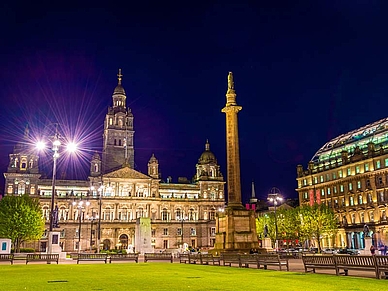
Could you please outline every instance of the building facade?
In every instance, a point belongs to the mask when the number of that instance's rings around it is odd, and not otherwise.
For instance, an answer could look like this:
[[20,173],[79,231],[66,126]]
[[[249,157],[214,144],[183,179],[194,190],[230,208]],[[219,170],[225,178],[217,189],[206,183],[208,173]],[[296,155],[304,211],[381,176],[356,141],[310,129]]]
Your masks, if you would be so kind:
[[302,165],[297,165],[297,191],[299,195],[300,205],[319,203],[324,203],[334,211],[339,225],[339,232],[335,238],[323,238],[323,246],[347,247],[361,249],[365,247],[365,235],[372,237],[374,244],[378,246],[388,243],[387,239],[388,183],[388,117],[339,136],[329,141],[319,149],[309,163],[307,169],[303,169]]
[[[55,184],[55,215],[58,221],[55,230],[60,232],[60,242],[63,251],[72,252],[82,250],[93,250],[99,247],[103,249],[136,249],[136,226],[140,218],[148,218],[151,224],[151,244],[154,249],[177,249],[184,242],[193,247],[208,248],[214,246],[216,234],[216,212],[225,206],[224,186],[225,182],[214,154],[210,150],[210,143],[206,141],[205,148],[193,169],[194,179],[179,178],[175,183],[169,177],[165,182],[160,177],[158,160],[153,154],[149,160],[147,173],[142,173],[134,169],[134,117],[130,108],[126,108],[126,94],[121,82],[123,78],[119,70],[118,83],[112,95],[113,105],[109,107],[104,122],[102,154],[94,153],[90,163],[90,174],[88,180],[74,180],[56,179]],[[52,179],[45,178],[39,167],[39,155],[28,146],[29,132],[27,127],[22,140],[14,147],[14,151],[9,156],[10,160],[5,177],[5,195],[19,195],[26,194],[40,199],[47,228],[49,227],[52,191]],[[45,251],[47,246],[47,232],[40,241],[28,244],[39,251]]]

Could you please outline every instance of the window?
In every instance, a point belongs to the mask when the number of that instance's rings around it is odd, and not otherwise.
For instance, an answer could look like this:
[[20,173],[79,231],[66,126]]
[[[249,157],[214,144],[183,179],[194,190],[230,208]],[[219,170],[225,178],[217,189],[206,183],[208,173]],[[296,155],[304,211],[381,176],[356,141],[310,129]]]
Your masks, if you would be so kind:
[[168,235],[168,228],[163,228],[163,235],[166,236]]
[[305,178],[303,181],[303,185],[306,186],[307,184],[307,180]]
[[372,195],[370,193],[367,195],[367,199],[368,203],[372,203]]
[[112,125],[113,123],[113,122],[112,118],[109,118],[109,125]]
[[338,178],[336,177],[336,173],[335,171],[332,175],[333,179],[334,179]]
[[317,184],[318,182],[317,177],[314,177],[314,184]]
[[368,178],[366,181],[366,188],[369,189],[371,188],[370,180]]
[[196,229],[194,228],[190,228],[190,234],[191,236],[195,236],[196,234]]
[[156,233],[156,231],[157,230],[153,229],[151,231],[151,236],[154,237],[155,237]]
[[387,167],[388,165],[388,158],[386,158],[384,164],[385,162],[385,167]]
[[349,197],[349,204],[350,206],[354,206],[354,199],[351,195],[351,197]]
[[363,204],[363,199],[362,195],[359,195],[358,200],[358,204],[361,205]]
[[344,186],[342,183],[340,186],[340,192],[343,193],[344,191]]
[[163,248],[168,249],[168,240],[163,240]]
[[377,183],[379,186],[383,185],[383,181],[381,176],[380,176],[378,177],[377,178]]
[[323,175],[320,176],[320,181],[321,183],[325,181],[324,180]]
[[213,209],[209,212],[210,218],[209,216],[210,220],[215,220],[215,210]]
[[330,195],[331,193],[331,188],[327,188],[327,194]]
[[351,191],[353,190],[353,186],[351,181],[348,185],[348,190]]
[[343,173],[342,170],[340,170],[338,171],[338,175],[341,179],[343,177]]
[[321,189],[321,196],[325,196],[325,190],[323,189]]
[[370,221],[373,222],[374,222],[374,213],[372,210],[369,215],[370,215]]
[[337,209],[338,205],[339,207],[338,203],[338,199],[335,199],[334,201],[334,205]]
[[361,223],[365,223],[364,213],[362,213],[364,212],[360,213],[360,221]]
[[385,196],[383,191],[380,191],[379,194],[380,202],[384,202],[385,200]]
[[365,172],[368,171],[369,171],[369,163],[366,163],[365,166]]
[[168,213],[166,208],[165,207],[162,211],[162,220],[166,221],[167,219],[168,221]]
[[211,227],[210,231],[210,235],[213,236],[217,235],[216,234],[216,228],[215,227]]
[[178,228],[177,231],[177,236],[182,236],[182,228]]
[[342,198],[341,201],[342,208],[343,207],[345,206],[345,198]]
[[376,169],[380,169],[381,167],[381,163],[379,159],[377,162],[376,160]]
[[308,192],[304,192],[303,194],[303,198],[306,199],[308,198]]
[[362,183],[361,185],[361,181],[357,181],[357,189],[361,189]]
[[347,176],[350,176],[351,174],[351,169],[349,167],[347,170]]
[[337,194],[337,186],[334,186],[333,189],[334,194]]
[[330,181],[330,175],[328,174],[326,174],[326,181]]
[[384,210],[382,210],[381,213],[381,220],[386,221],[387,219],[386,215],[386,211]]
[[353,213],[352,212],[351,217],[352,224],[355,224],[356,220],[355,222],[355,214]]
[[360,166],[356,166],[355,171],[356,169],[356,174],[359,174],[360,172]]

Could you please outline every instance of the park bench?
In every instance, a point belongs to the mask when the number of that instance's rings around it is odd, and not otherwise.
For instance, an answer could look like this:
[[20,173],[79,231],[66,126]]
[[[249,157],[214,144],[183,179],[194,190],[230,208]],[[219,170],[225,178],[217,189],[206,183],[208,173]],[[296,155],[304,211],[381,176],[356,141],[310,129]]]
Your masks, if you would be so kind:
[[183,253],[179,255],[179,262],[182,263],[189,263],[189,254],[187,253]]
[[388,279],[388,256],[381,255],[377,255],[375,256],[376,264],[376,278],[381,279],[383,278]]
[[108,260],[108,255],[103,253],[79,253],[77,257],[77,263],[78,265],[80,261],[104,261],[105,263],[106,264]]
[[27,254],[26,259],[26,264],[28,264],[28,262],[40,261],[40,262],[44,261],[48,263],[55,262],[58,264],[59,260],[59,254]]
[[223,264],[223,266],[229,265],[231,268],[232,264],[238,264],[239,268],[241,266],[240,263],[240,255],[237,253],[221,253],[221,255],[220,259],[222,260]]
[[12,264],[13,264],[14,254],[0,254],[0,261],[8,261]]
[[199,253],[195,253],[197,254],[190,253],[189,256],[189,263],[192,264],[201,263],[201,254]]
[[201,264],[204,265],[209,265],[211,262],[214,265],[220,265],[220,257],[215,256],[212,254],[206,253],[208,254],[201,253]]
[[[376,278],[378,278],[377,273],[376,261],[375,256],[365,255],[334,255],[336,267],[336,275],[344,274],[346,277],[348,274],[348,270],[373,271],[376,273]],[[343,272],[340,272],[341,269],[343,269]]]
[[244,267],[249,268],[250,263],[251,264],[255,265],[258,269],[260,268],[259,257],[258,259],[258,254],[240,254],[240,267]]
[[305,272],[311,272],[315,273],[315,270],[319,268],[320,269],[329,269],[336,270],[336,267],[334,255],[330,255],[330,254],[326,255],[306,254],[302,255],[302,260],[305,268]]
[[144,253],[144,262],[153,261],[163,261],[167,260],[173,263],[173,257],[172,253]]
[[112,261],[136,261],[134,262],[138,263],[138,260],[139,254],[135,253],[131,253],[127,254],[111,254],[109,257],[109,262],[112,263]]
[[286,259],[281,259],[279,255],[277,254],[257,254],[260,266],[263,265],[265,270],[266,268],[267,270],[267,266],[270,265],[278,266],[280,271],[281,270],[283,266],[286,267],[287,271],[289,271],[289,267],[288,260]]

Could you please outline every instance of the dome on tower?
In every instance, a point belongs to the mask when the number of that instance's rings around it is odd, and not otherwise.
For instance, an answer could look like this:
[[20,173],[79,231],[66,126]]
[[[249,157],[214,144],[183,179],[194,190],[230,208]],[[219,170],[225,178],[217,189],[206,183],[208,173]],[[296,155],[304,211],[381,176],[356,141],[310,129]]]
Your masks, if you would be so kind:
[[118,84],[114,90],[113,95],[125,95],[125,91],[121,84],[119,84],[119,86]]
[[205,150],[201,155],[198,161],[198,164],[202,164],[217,163],[217,161],[214,154],[210,151],[210,145],[207,139],[205,146]]

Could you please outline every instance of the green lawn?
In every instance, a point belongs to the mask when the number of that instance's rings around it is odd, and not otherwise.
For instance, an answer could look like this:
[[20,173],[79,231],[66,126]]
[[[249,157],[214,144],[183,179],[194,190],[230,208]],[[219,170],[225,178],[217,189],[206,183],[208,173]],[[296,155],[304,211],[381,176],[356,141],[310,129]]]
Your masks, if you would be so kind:
[[249,269],[232,267],[161,263],[138,263],[88,264],[37,264],[24,265],[20,264],[12,265],[0,264],[0,290],[130,290],[252,290],[283,290],[316,290],[320,291],[341,290],[387,290],[388,286],[387,281],[368,278],[361,278],[319,274],[309,274],[280,271]]

